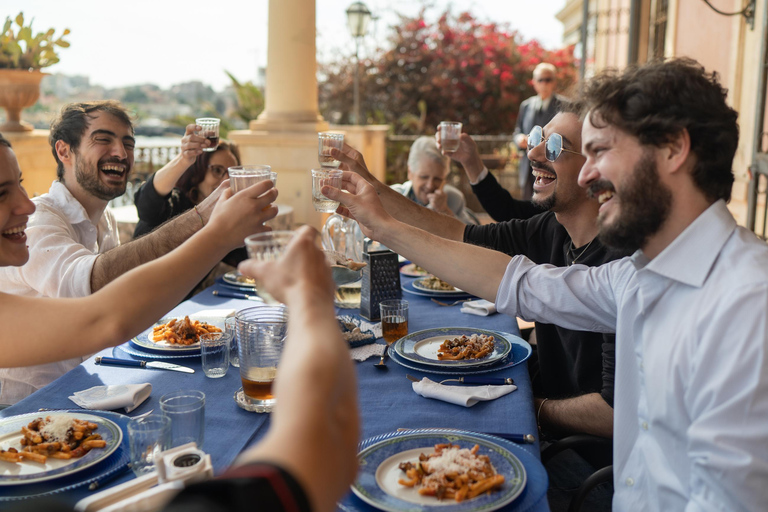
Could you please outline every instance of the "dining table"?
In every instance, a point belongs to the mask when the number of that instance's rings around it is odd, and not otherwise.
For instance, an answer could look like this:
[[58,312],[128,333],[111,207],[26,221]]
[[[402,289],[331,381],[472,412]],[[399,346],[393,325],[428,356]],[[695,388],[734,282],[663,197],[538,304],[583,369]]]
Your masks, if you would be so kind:
[[[520,458],[526,470],[527,480],[523,493],[501,511],[548,511],[546,492],[548,484],[546,473],[539,459],[539,445],[531,385],[525,362],[504,365],[503,369],[483,375],[513,379],[518,389],[495,400],[481,401],[470,408],[424,397],[415,392],[407,375],[439,381],[450,377],[403,367],[390,359],[383,370],[374,366],[380,357],[373,357],[361,362],[355,362],[361,427],[360,438],[362,443],[383,439],[409,429],[453,429],[481,433],[532,434],[536,439],[531,445],[496,439]],[[231,367],[224,377],[214,379],[205,377],[201,367],[200,355],[160,360],[186,366],[196,371],[192,374],[161,370],[98,365],[95,356],[109,356],[125,359],[150,360],[136,355],[135,345],[126,344],[103,350],[53,382],[12,406],[0,411],[0,419],[22,414],[55,410],[79,409],[69,398],[75,392],[96,386],[147,383],[153,385],[150,397],[128,415],[132,417],[151,411],[161,413],[159,400],[162,395],[177,390],[199,390],[205,393],[205,429],[202,449],[210,455],[215,474],[222,474],[242,451],[262,439],[269,427],[269,414],[249,412],[237,406],[234,396],[241,385],[238,368]],[[460,312],[461,305],[440,306],[424,294],[410,294],[412,279],[401,275],[403,296],[409,303],[409,333],[436,327],[454,327],[477,328],[519,336],[516,320],[503,314],[480,316]],[[79,472],[79,478],[70,478],[62,489],[55,480],[28,487],[30,493],[19,495],[19,499],[32,495],[46,496],[51,495],[71,505],[99,490],[128,481],[135,477],[127,465],[128,443],[126,430],[119,455],[123,458],[112,461],[116,468],[100,473],[97,467]],[[217,296],[214,292],[232,292],[232,286],[220,280],[214,285],[180,304],[165,316],[176,317],[209,310],[240,310],[260,304],[254,301]],[[338,502],[338,509],[348,512],[364,512],[377,510],[351,492]],[[337,309],[337,314],[362,320],[359,309]],[[0,509],[5,489],[0,486]],[[384,339],[376,339],[376,343],[384,344]]]

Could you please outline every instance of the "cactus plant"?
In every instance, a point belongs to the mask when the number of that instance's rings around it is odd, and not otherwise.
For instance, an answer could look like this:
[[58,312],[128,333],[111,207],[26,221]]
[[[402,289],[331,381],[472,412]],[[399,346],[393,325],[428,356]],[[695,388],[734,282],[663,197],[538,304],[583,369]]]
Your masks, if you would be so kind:
[[[62,39],[71,32],[66,28],[58,39],[54,39],[55,29],[50,29],[45,32],[40,32],[33,36],[32,29],[32,21],[25,27],[23,11],[16,16],[15,21],[7,16],[0,38],[0,69],[38,70],[60,62],[55,47],[68,48],[70,43]],[[16,32],[14,32],[14,21],[16,26]]]

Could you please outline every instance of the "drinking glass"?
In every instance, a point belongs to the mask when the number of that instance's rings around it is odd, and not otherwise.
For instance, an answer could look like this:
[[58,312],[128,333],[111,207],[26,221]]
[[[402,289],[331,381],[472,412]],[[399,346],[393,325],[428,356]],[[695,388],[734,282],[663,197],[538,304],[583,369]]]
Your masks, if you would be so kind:
[[165,415],[157,414],[151,414],[140,418],[134,418],[129,421],[127,426],[129,439],[131,468],[137,477],[155,470],[155,461],[159,453],[171,448],[171,419]]
[[206,138],[211,142],[210,147],[203,148],[203,152],[213,152],[217,149],[219,141],[219,135],[220,119],[216,118],[197,118],[195,122],[202,129],[195,133]]
[[[245,244],[249,257],[261,261],[276,261],[282,254],[293,237],[295,233],[294,231],[273,231],[252,235],[245,239]],[[264,290],[262,285],[257,280],[256,285],[256,293],[268,304],[274,305],[280,303]],[[238,340],[243,339],[238,336]]]
[[242,310],[236,314],[236,319],[239,344],[240,373],[245,399],[255,412],[271,412],[276,402],[272,387],[275,378],[287,331],[287,308],[283,305],[272,306],[262,305]]
[[312,181],[312,200],[315,211],[329,213],[334,213],[338,207],[340,203],[329,199],[321,193],[321,188],[326,185],[340,189],[342,181],[342,171],[335,169],[311,169]]
[[462,123],[458,122],[449,122],[445,121],[440,123],[438,128],[440,131],[440,142],[443,150],[447,152],[453,152],[459,149],[460,142],[460,138],[462,131]]
[[225,331],[231,335],[230,345],[229,358],[231,365],[235,367],[239,367],[239,354],[237,337],[236,324],[236,320],[234,316],[232,316],[225,319]]
[[191,442],[195,442],[198,448],[202,448],[204,440],[205,414],[205,393],[195,390],[179,390],[163,395],[160,399],[160,406],[164,415],[171,419],[171,447],[176,447]]
[[408,335],[408,301],[400,299],[384,300],[380,304],[380,309],[382,330],[382,334],[387,344],[390,345],[404,336]]
[[333,147],[341,151],[344,141],[344,135],[342,134],[326,132],[318,133],[318,159],[322,168],[338,168],[341,162],[330,155],[330,151]]
[[273,171],[270,171],[270,179],[272,182],[274,187],[276,187],[277,177],[277,172]]
[[220,378],[225,376],[229,367],[230,344],[232,337],[230,333],[224,332],[201,334],[199,338],[201,345],[202,368],[205,375],[210,378]]
[[245,165],[229,167],[228,171],[231,189],[235,193],[259,182],[271,179],[271,167],[267,165]]

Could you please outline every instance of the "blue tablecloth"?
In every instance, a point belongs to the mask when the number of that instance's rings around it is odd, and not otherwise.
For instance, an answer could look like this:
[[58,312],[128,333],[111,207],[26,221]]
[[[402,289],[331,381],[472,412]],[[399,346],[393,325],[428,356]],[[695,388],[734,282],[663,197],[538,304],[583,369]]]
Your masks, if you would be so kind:
[[[77,407],[67,398],[74,392],[98,385],[150,382],[153,387],[152,396],[130,415],[137,415],[150,410],[160,411],[158,399],[165,393],[179,389],[199,389],[206,393],[206,417],[204,450],[211,455],[216,473],[221,473],[243,449],[259,440],[268,429],[268,415],[245,412],[234,403],[233,394],[241,386],[237,370],[233,367],[224,378],[208,379],[204,376],[198,357],[171,360],[176,363],[194,368],[197,372],[193,375],[169,371],[146,370],[94,365],[93,358],[14,406],[0,412],[1,417],[36,411],[41,408],[60,409]],[[359,403],[362,422],[361,439],[406,428],[448,427],[481,432],[536,433],[536,427],[530,381],[524,364],[493,374],[515,379],[518,390],[497,400],[479,403],[470,409],[422,397],[414,393],[405,375],[409,373],[419,377],[437,377],[402,368],[390,360],[387,372],[373,368],[373,359],[357,364]],[[518,332],[514,319],[498,314],[486,318],[460,313],[459,306],[441,308],[427,298],[403,293],[410,305],[409,332],[439,326],[467,326],[514,333]],[[253,302],[214,296],[211,291],[227,289],[218,284],[176,307],[170,315],[183,315],[206,309],[242,309],[253,306]],[[84,488],[61,495],[65,500],[73,503],[89,494]],[[346,509],[364,509],[368,507],[355,497],[347,497],[343,503]],[[121,477],[108,481],[107,486],[127,481],[134,475],[127,470]],[[548,510],[546,499],[541,499],[526,510]],[[537,459],[539,446],[520,445]],[[357,315],[358,310],[338,310],[342,314]],[[103,350],[99,355],[113,355],[113,349]],[[129,356],[117,350],[115,355]]]

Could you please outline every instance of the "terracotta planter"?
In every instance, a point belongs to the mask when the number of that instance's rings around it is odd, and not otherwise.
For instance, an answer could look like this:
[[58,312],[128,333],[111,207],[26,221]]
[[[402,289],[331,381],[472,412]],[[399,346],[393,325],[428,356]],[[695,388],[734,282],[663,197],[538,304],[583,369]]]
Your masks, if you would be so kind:
[[33,130],[33,126],[20,120],[21,110],[35,104],[40,94],[40,83],[43,77],[48,74],[38,71],[33,71],[10,69],[0,69],[0,106],[4,107],[7,113],[7,121],[0,126],[0,132],[20,132]]

